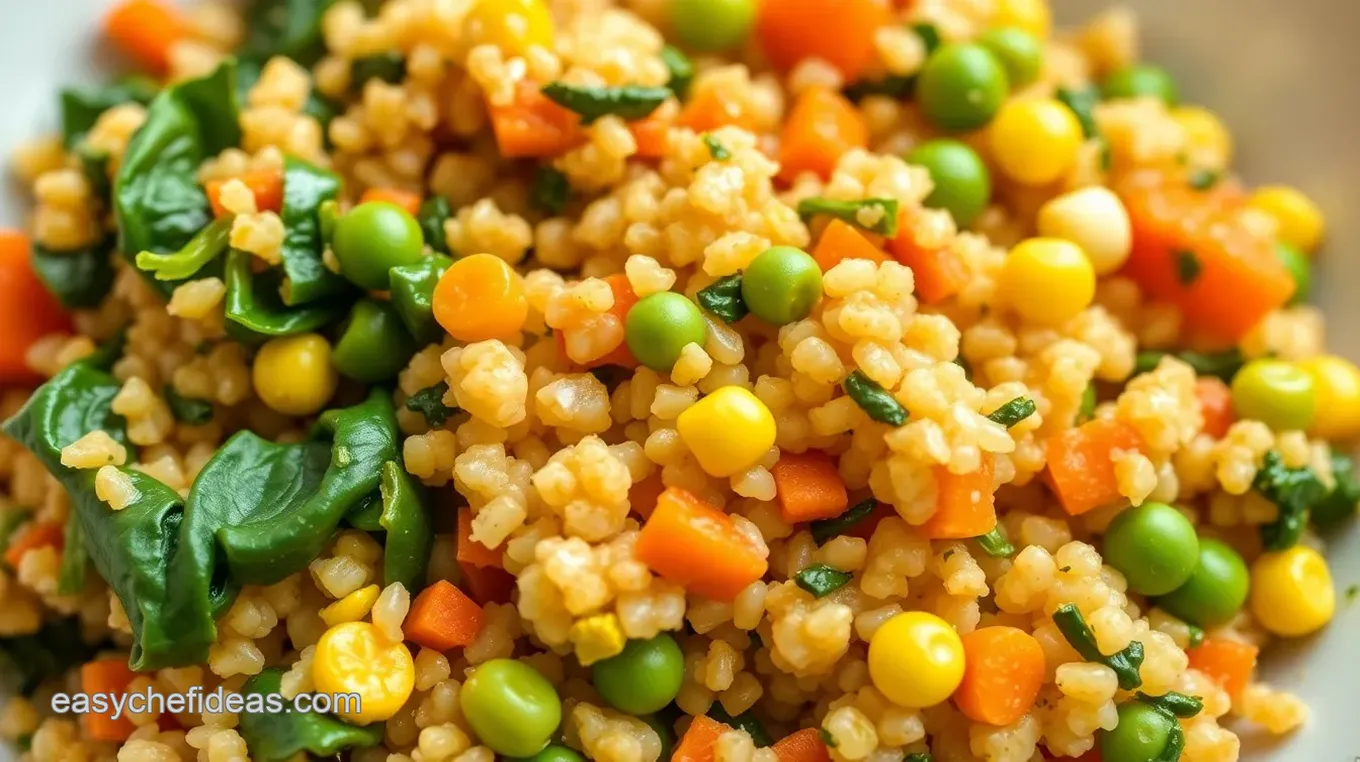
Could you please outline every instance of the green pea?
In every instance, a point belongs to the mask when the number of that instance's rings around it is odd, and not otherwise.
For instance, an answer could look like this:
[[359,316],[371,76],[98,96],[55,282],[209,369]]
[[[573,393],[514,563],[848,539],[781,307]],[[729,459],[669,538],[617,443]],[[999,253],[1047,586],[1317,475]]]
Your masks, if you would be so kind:
[[592,665],[592,682],[605,701],[618,710],[634,715],[642,715],[658,711],[672,702],[680,689],[684,674],[684,658],[681,649],[670,635],[663,633],[647,640],[630,640],[620,654]]
[[1157,605],[1173,615],[1189,623],[1202,627],[1220,624],[1230,619],[1240,611],[1248,595],[1249,573],[1245,562],[1237,552],[1223,542],[1202,537],[1199,541],[1199,556],[1197,564],[1189,579],[1173,592],[1157,599]]
[[975,221],[990,201],[992,191],[989,171],[985,163],[975,150],[966,144],[952,139],[936,139],[920,144],[906,156],[906,162],[927,168],[935,187],[924,202],[927,207],[945,209],[950,212],[959,227],[967,227]]
[[625,338],[627,346],[637,360],[647,367],[662,373],[669,373],[686,345],[692,343],[703,345],[707,336],[707,326],[697,305],[682,294],[674,292],[658,292],[642,298],[628,311],[625,321]]
[[515,762],[586,762],[585,758],[577,751],[569,747],[558,744],[550,744],[541,751],[531,757],[509,758]]
[[1239,419],[1250,419],[1262,421],[1275,431],[1305,430],[1313,421],[1316,410],[1316,393],[1312,376],[1294,364],[1272,359],[1258,359],[1245,364],[1232,379],[1231,387],[1234,410]]
[[1037,80],[1043,65],[1043,47],[1035,36],[1018,27],[1004,27],[989,30],[976,41],[992,52],[999,60],[1007,72],[1010,87],[1017,89],[1027,86]]
[[1103,762],[1157,762],[1166,748],[1176,720],[1140,700],[1130,700],[1118,706],[1118,725],[1112,730],[1099,732],[1100,753]]
[[1170,593],[1188,580],[1196,567],[1199,556],[1199,540],[1193,524],[1178,510],[1164,503],[1148,502],[1120,513],[1109,526],[1104,539],[1104,557],[1105,561],[1125,575],[1129,589],[1139,594],[1152,596]]
[[919,74],[917,85],[917,97],[924,114],[936,125],[952,131],[966,131],[981,127],[991,121],[1008,95],[1009,85],[1005,68],[995,55],[984,46],[973,43],[944,44],[929,58]]
[[399,206],[386,202],[374,201],[360,204],[336,220],[331,244],[342,272],[350,281],[367,290],[382,290],[388,288],[388,272],[391,267],[417,263],[423,255],[424,242],[420,225],[413,216]]
[[458,695],[464,717],[482,743],[497,753],[509,757],[531,757],[542,751],[552,739],[561,721],[562,707],[560,699],[551,683],[532,667],[512,659],[493,659],[482,664],[467,678]]
[[1275,249],[1277,257],[1290,274],[1296,285],[1295,291],[1288,304],[1294,306],[1302,304],[1307,301],[1311,287],[1311,264],[1307,256],[1290,244],[1281,241],[1276,243]]
[[774,246],[755,257],[743,272],[741,287],[743,299],[751,313],[773,325],[784,325],[806,318],[822,294],[821,268],[812,257],[802,250],[787,246]]
[[669,20],[671,28],[683,46],[698,52],[715,52],[733,49],[741,46],[748,37],[756,15],[756,0],[671,0],[669,6]]
[[1146,63],[1135,63],[1113,72],[1101,84],[1101,90],[1104,97],[1110,99],[1122,99],[1146,96],[1153,96],[1160,99],[1168,106],[1176,106],[1179,101],[1178,88],[1168,72],[1160,66]]
[[332,354],[332,363],[341,375],[368,384],[376,384],[394,379],[419,348],[402,321],[395,308],[388,302],[364,298],[355,303],[346,321],[342,326]]

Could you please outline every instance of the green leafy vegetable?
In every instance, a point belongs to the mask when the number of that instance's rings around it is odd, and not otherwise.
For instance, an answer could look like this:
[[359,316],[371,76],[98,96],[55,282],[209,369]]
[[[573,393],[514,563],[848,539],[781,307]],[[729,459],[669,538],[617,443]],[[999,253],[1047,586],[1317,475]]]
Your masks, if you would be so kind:
[[860,370],[856,369],[846,378],[843,385],[847,393],[873,420],[894,426],[900,426],[905,423],[909,414],[905,407],[890,393]]
[[540,166],[534,176],[530,193],[530,202],[533,207],[552,215],[561,215],[572,196],[572,191],[567,175],[550,166]]
[[762,748],[770,746],[773,742],[763,725],[749,710],[737,716],[730,715],[722,706],[721,702],[714,702],[707,714],[713,719],[735,729],[743,730],[750,735],[755,745]]
[[417,217],[426,242],[435,253],[442,254],[450,254],[445,229],[445,224],[453,215],[449,200],[443,196],[435,195],[425,200],[419,209]]
[[1177,353],[1169,353],[1153,350],[1140,351],[1136,358],[1134,375],[1149,372],[1155,369],[1163,357],[1169,354],[1187,363],[1200,376],[1209,376],[1221,379],[1226,383],[1231,383],[1232,379],[1246,361],[1239,350],[1235,348],[1215,353],[1204,353],[1192,351],[1184,351]]
[[1199,277],[1202,272],[1202,265],[1193,251],[1184,250],[1175,253],[1177,278],[1180,284],[1187,287],[1193,284]]
[[800,201],[797,212],[805,220],[817,215],[828,215],[860,228],[891,238],[896,236],[898,224],[898,204],[895,198],[874,198],[851,201],[841,201],[818,197],[814,197]]
[[710,134],[705,134],[702,139],[709,151],[712,158],[719,161],[724,161],[731,158],[731,153],[716,137]]
[[1035,414],[1037,407],[1031,398],[1022,396],[1009,401],[987,416],[988,419],[1004,426],[1008,429]]
[[159,281],[181,281],[192,277],[211,262],[223,254],[229,247],[229,241],[233,218],[225,217],[214,220],[196,234],[178,252],[162,254],[145,251],[136,254],[135,263],[138,269],[151,274]]
[[1191,187],[1197,190],[1208,190],[1217,184],[1221,178],[1220,172],[1208,169],[1199,169],[1192,172],[1189,176],[1188,182]]
[[809,526],[810,531],[815,543],[819,546],[833,538],[844,534],[853,527],[869,517],[877,507],[877,500],[870,498],[857,503],[839,516],[828,519],[820,519],[812,521]]
[[1360,500],[1360,481],[1357,477],[1355,462],[1343,452],[1333,449],[1330,455],[1330,462],[1334,485],[1331,491],[1312,508],[1312,521],[1321,529],[1329,529],[1355,516]]
[[400,83],[406,76],[406,59],[398,52],[386,52],[355,59],[351,64],[351,92],[359,93],[370,79],[376,79],[391,84]]
[[1178,692],[1172,691],[1160,696],[1151,696],[1140,691],[1136,694],[1137,699],[1162,712],[1172,717],[1180,719],[1189,719],[1199,714],[1203,709],[1203,701],[1197,697],[1192,697]]
[[424,587],[426,568],[434,538],[433,526],[426,507],[427,498],[425,488],[411,479],[398,461],[387,461],[382,467],[380,488],[382,512],[378,522],[387,533],[384,544],[383,573],[385,586],[400,581],[413,596]]
[[262,63],[277,55],[285,56],[308,68],[315,64],[325,52],[322,30],[322,19],[325,12],[337,0],[254,0],[249,3],[245,16],[248,35],[239,52],[242,58]]
[[277,337],[313,331],[342,317],[348,311],[348,304],[333,299],[292,307],[285,305],[280,294],[282,278],[278,270],[272,269],[256,275],[251,270],[251,254],[232,249],[226,257],[225,276],[226,287],[225,310],[230,329],[236,325],[233,335],[244,341],[258,341],[263,337]]
[[588,125],[607,115],[616,115],[628,122],[647,118],[673,94],[670,88],[630,85],[614,87],[573,85],[562,82],[554,82],[542,87],[543,94],[559,105],[581,116],[581,122]]
[[48,622],[35,634],[0,639],[0,654],[6,663],[5,673],[15,678],[16,687],[20,695],[29,696],[44,682],[58,677],[93,658],[99,646],[86,643],[82,638],[79,620],[73,617]]
[[1327,490],[1310,467],[1291,468],[1284,465],[1283,458],[1277,451],[1272,450],[1267,452],[1253,482],[1253,488],[1277,506],[1279,515],[1274,522],[1260,526],[1261,536],[1266,550],[1277,551],[1289,548],[1296,544],[1308,521],[1310,508],[1325,496]]
[[1077,118],[1082,128],[1083,134],[1086,138],[1100,137],[1100,133],[1094,114],[1095,107],[1100,102],[1100,92],[1095,86],[1074,89],[1059,87],[1056,94],[1057,99],[1069,108]]
[[1014,555],[1016,548],[1007,540],[999,525],[989,532],[976,538],[982,549],[990,556],[1008,558]]
[[907,755],[902,762],[934,762],[934,756],[928,753],[914,753]]
[[80,522],[73,517],[69,517],[64,527],[63,551],[59,570],[58,595],[79,595],[84,589],[89,561],[89,556]]
[[167,384],[163,391],[163,396],[172,414],[177,421],[193,426],[199,426],[204,425],[211,421],[214,415],[214,410],[212,405],[209,401],[181,396],[171,384]]
[[675,95],[679,99],[684,99],[696,73],[692,62],[683,52],[671,45],[666,45],[661,50],[660,57],[669,72],[669,78],[667,86]]
[[797,586],[812,594],[815,598],[822,598],[848,584],[853,577],[852,573],[839,570],[825,564],[815,564],[799,571],[795,576]]
[[362,727],[351,725],[330,715],[313,712],[304,713],[293,710],[292,703],[280,693],[283,670],[267,669],[246,681],[240,690],[252,710],[261,699],[268,702],[261,708],[275,711],[242,711],[239,716],[238,731],[247,744],[251,759],[257,762],[285,762],[299,755],[315,758],[340,756],[347,749],[377,746],[382,741],[384,726],[380,723]]
[[697,293],[697,300],[700,306],[729,324],[740,320],[748,314],[749,310],[742,295],[742,275],[739,273],[723,277]]
[[112,181],[109,171],[109,154],[105,151],[97,150],[86,145],[81,145],[76,148],[74,152],[80,164],[81,172],[91,189],[91,194],[100,204],[107,205],[109,200],[112,188]]
[[282,266],[285,277],[281,293],[284,304],[291,307],[306,304],[337,295],[352,295],[356,291],[345,278],[326,267],[323,262],[324,243],[319,210],[322,204],[337,198],[341,183],[337,175],[291,156],[284,160],[282,208],[280,214],[286,232],[281,250]]
[[34,270],[49,292],[53,294],[63,306],[69,309],[82,309],[96,307],[102,302],[112,286],[114,274],[111,258],[113,253],[113,238],[101,242],[80,250],[68,252],[56,252],[32,243],[31,262]]
[[75,149],[103,113],[116,106],[128,103],[148,104],[158,92],[158,85],[148,77],[130,76],[111,85],[70,88],[63,90],[60,95],[60,103],[63,146],[67,151]]
[[434,317],[432,303],[434,290],[440,278],[452,264],[453,259],[437,254],[425,258],[416,264],[393,267],[389,271],[390,299],[403,323],[417,341],[423,345],[439,341],[444,332]]
[[1142,643],[1136,640],[1131,642],[1128,647],[1108,657],[1101,653],[1093,634],[1081,613],[1074,604],[1067,603],[1060,605],[1053,615],[1053,620],[1068,642],[1086,661],[1106,665],[1116,673],[1120,689],[1133,690],[1142,684],[1139,669],[1145,657]]
[[443,425],[458,409],[449,407],[443,402],[443,398],[449,389],[448,382],[442,381],[436,384],[418,391],[407,399],[405,403],[406,410],[421,413],[431,427],[438,427]]
[[912,25],[912,29],[921,39],[924,45],[927,56],[934,52],[942,44],[942,38],[938,29],[934,24],[928,23],[917,23]]

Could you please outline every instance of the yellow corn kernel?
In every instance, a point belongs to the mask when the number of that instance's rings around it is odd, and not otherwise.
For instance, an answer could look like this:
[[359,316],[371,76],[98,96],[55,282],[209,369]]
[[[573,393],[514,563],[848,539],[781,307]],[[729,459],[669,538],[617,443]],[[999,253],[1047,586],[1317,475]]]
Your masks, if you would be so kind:
[[949,698],[962,681],[965,668],[965,653],[961,639],[950,624],[930,613],[914,611],[897,614],[879,627],[871,639],[868,652],[868,670],[873,683],[892,703],[911,708],[924,708],[941,703]]
[[1333,619],[1336,602],[1333,581],[1325,560],[1316,550],[1297,544],[1288,550],[1263,554],[1252,564],[1250,605],[1252,613],[1266,630],[1284,637],[1301,637],[1319,630]]
[[1213,112],[1198,106],[1180,106],[1171,110],[1170,115],[1182,128],[1186,135],[1189,163],[1193,166],[1221,171],[1227,169],[1231,162],[1234,150],[1234,145],[1230,132]]
[[1326,413],[1315,417],[1309,430],[1313,435],[1330,440],[1347,440],[1360,436],[1360,368],[1346,359],[1330,355],[1323,355],[1300,362],[1300,367],[1313,378],[1316,398],[1316,409]]
[[998,0],[992,21],[995,27],[1014,26],[1022,28],[1041,40],[1046,40],[1050,35],[1052,24],[1052,14],[1048,0]]
[[358,621],[366,617],[376,601],[381,589],[376,585],[370,585],[353,592],[339,600],[335,601],[321,610],[318,614],[329,628],[343,623]]
[[579,620],[573,624],[569,631],[569,639],[573,642],[577,658],[582,666],[587,666],[601,660],[615,656],[622,652],[627,640],[621,629],[619,621],[615,614],[609,613],[589,617]]
[[1052,238],[1031,238],[1017,244],[1008,255],[1001,273],[1000,284],[1005,300],[1025,319],[1047,325],[1060,325],[1089,307],[1094,298],[1096,278],[1092,263],[1080,247],[1069,241]]
[[508,56],[523,56],[532,45],[552,50],[555,34],[555,25],[550,12],[543,0],[480,0],[464,18],[464,36],[472,45],[489,44],[497,46]]
[[1267,214],[1276,221],[1278,238],[1306,253],[1314,251],[1324,236],[1325,222],[1321,211],[1312,200],[1300,191],[1292,187],[1279,185],[1260,188],[1250,196],[1249,205]]
[[267,406],[280,413],[299,416],[314,414],[324,407],[334,392],[338,382],[337,373],[331,363],[331,345],[318,334],[308,333],[272,339],[261,347],[252,370],[252,380],[257,395]]
[[1004,105],[989,128],[989,137],[994,159],[1003,174],[1020,183],[1028,185],[1046,185],[1057,180],[1067,173],[1075,163],[1084,139],[1081,126],[1071,109],[1054,99],[1038,98],[1009,101]]
[[754,394],[742,387],[728,386],[716,390],[682,412],[677,419],[678,432],[703,469],[712,476],[727,477],[742,472],[759,462],[773,445],[776,437],[776,423],[770,411]]
[[410,652],[404,644],[390,642],[375,625],[365,622],[347,622],[332,627],[325,632],[317,643],[312,665],[313,682],[318,692],[337,694],[356,693],[360,698],[359,711],[336,711],[342,718],[357,724],[366,724],[387,720],[398,712],[410,696],[414,687],[414,664]]

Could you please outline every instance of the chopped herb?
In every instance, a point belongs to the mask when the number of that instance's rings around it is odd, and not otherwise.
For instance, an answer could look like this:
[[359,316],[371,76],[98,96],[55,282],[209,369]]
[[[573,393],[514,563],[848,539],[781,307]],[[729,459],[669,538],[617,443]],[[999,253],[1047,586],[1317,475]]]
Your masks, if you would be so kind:
[[603,365],[592,369],[590,373],[605,386],[609,394],[613,393],[622,382],[632,377],[633,370],[616,365]]
[[729,324],[737,321],[746,316],[749,312],[742,295],[742,274],[733,274],[722,278],[697,293],[697,300],[700,306]]
[[1218,183],[1221,177],[1219,172],[1207,169],[1198,169],[1191,173],[1188,180],[1190,186],[1197,190],[1208,190]]
[[1196,648],[1203,644],[1205,637],[1205,631],[1201,627],[1194,625],[1188,625],[1189,631],[1189,637],[1188,644],[1191,649]]
[[702,139],[709,151],[712,158],[719,161],[724,161],[731,158],[731,153],[717,138],[710,134],[705,134]]
[[847,393],[873,420],[895,426],[902,426],[909,415],[907,409],[879,384],[857,369],[848,376],[843,384]]
[[1352,584],[1346,589],[1345,594],[1348,603],[1354,602],[1360,595],[1360,584]]
[[818,732],[819,738],[828,748],[836,748],[838,744],[832,735],[824,728],[819,728]]
[[942,44],[942,39],[938,29],[934,24],[922,22],[912,25],[912,29],[922,40],[927,56],[934,52]]
[[1060,606],[1053,615],[1053,620],[1068,642],[1086,661],[1103,664],[1109,667],[1116,673],[1120,689],[1132,690],[1142,685],[1139,669],[1144,659],[1144,650],[1141,641],[1134,640],[1124,649],[1108,657],[1100,652],[1094,635],[1077,607],[1069,602]]
[[795,581],[798,586],[818,598],[824,597],[846,585],[853,577],[852,573],[839,570],[825,564],[815,564],[799,571],[795,576]]
[[457,409],[448,407],[442,400],[449,389],[447,382],[440,382],[432,386],[419,390],[408,398],[405,403],[406,410],[421,413],[431,427],[442,426]]
[[767,747],[772,744],[772,740],[760,721],[749,711],[736,716],[730,715],[722,706],[720,702],[714,702],[707,714],[711,718],[736,729],[742,730],[748,733],[757,747]]
[[831,539],[841,535],[866,518],[876,509],[877,503],[875,499],[869,498],[853,506],[836,518],[814,520],[809,524],[810,531],[815,543],[819,546]]
[[973,376],[972,366],[967,359],[960,355],[953,360],[953,362],[964,370],[965,379],[971,381]]
[[617,87],[573,85],[558,81],[542,87],[543,94],[559,105],[581,116],[581,123],[588,125],[607,115],[616,115],[628,122],[647,118],[673,94],[670,88],[630,85]]
[[559,170],[549,166],[540,166],[535,174],[531,189],[531,203],[533,207],[553,215],[560,215],[570,200],[572,193],[567,176]]
[[1314,506],[1311,518],[1314,524],[1323,529],[1329,529],[1356,515],[1357,505],[1360,505],[1360,480],[1357,480],[1356,466],[1353,460],[1345,454],[1334,449],[1330,456],[1331,469],[1335,487],[1323,499]]
[[[1232,379],[1246,361],[1239,350],[1235,348],[1215,353],[1204,353],[1192,351],[1183,351],[1172,355],[1191,366],[1198,376],[1209,376],[1218,378],[1226,383],[1231,383]],[[1135,364],[1134,375],[1152,371],[1168,353],[1154,350],[1146,350],[1138,353]]]
[[907,755],[902,762],[934,762],[934,756],[928,753],[914,753]]
[[200,426],[206,424],[212,420],[214,413],[212,404],[204,400],[182,396],[168,383],[164,388],[163,395],[174,418],[178,421],[193,426]]
[[749,647],[754,648],[759,648],[763,646],[763,641],[759,634],[754,631],[748,632]]
[[1202,272],[1202,265],[1193,251],[1183,250],[1175,253],[1177,278],[1180,284],[1187,287],[1191,286],[1198,279]]
[[[896,199],[884,198],[875,198],[852,201],[841,201],[817,197],[802,200],[798,206],[798,214],[805,220],[816,215],[829,215],[860,228],[891,238],[896,236],[898,224],[898,204]],[[870,222],[866,224],[863,214],[867,210],[878,210],[870,213]]]
[[908,98],[914,93],[916,82],[915,76],[890,75],[881,79],[873,80],[862,80],[852,83],[843,90],[843,94],[851,101],[856,102],[871,96],[880,96],[895,99],[903,99]]
[[1063,573],[1067,573],[1071,571],[1072,566],[1063,566],[1058,568],[1058,570]]
[[1201,699],[1172,691],[1160,696],[1151,696],[1140,691],[1136,694],[1137,699],[1170,716],[1181,719],[1189,719],[1199,714],[1203,709],[1203,703]]
[[1082,401],[1078,413],[1078,423],[1088,420],[1093,416],[1097,402],[1096,388],[1093,383],[1087,386],[1083,393]]
[[942,561],[947,562],[956,552],[955,548],[950,548],[945,551],[942,555]]
[[671,45],[666,45],[661,50],[660,57],[669,72],[669,78],[667,86],[675,95],[679,99],[683,99],[686,95],[696,73],[692,62],[683,52]]
[[1037,407],[1031,398],[1022,396],[1008,402],[987,416],[988,419],[1004,426],[1008,429],[1036,413]]
[[351,64],[351,91],[356,93],[362,90],[369,80],[377,79],[390,84],[400,83],[406,77],[406,62],[402,55],[392,52],[387,52],[355,59]]
[[1099,136],[1099,130],[1094,114],[1094,110],[1100,99],[1099,91],[1094,87],[1075,89],[1064,88],[1060,87],[1057,91],[1057,99],[1069,108],[1077,118],[1082,128],[1084,137],[1091,138]]
[[425,200],[421,205],[417,214],[417,220],[424,234],[425,240],[432,250],[440,254],[449,254],[449,249],[445,232],[445,222],[452,217],[452,210],[449,200],[443,196],[435,195]]
[[1180,722],[1172,722],[1169,727],[1166,744],[1158,757],[1154,762],[1179,762],[1183,753],[1186,741],[1185,734]]
[[976,538],[979,544],[989,556],[1009,558],[1015,553],[1015,549],[1002,532],[999,525],[991,531]]
[[1260,526],[1261,536],[1266,550],[1275,551],[1287,549],[1296,544],[1306,525],[1311,507],[1325,496],[1325,487],[1310,467],[1291,468],[1284,465],[1283,458],[1277,451],[1272,450],[1265,453],[1263,465],[1256,475],[1252,487],[1278,507],[1277,521]]

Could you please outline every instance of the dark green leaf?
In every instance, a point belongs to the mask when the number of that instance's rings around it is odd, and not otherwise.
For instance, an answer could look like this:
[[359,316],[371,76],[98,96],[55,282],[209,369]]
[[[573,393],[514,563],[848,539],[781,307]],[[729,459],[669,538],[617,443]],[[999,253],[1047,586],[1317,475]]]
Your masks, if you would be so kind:
[[828,731],[823,728],[818,728],[818,735],[823,744],[829,748],[837,748],[838,744],[832,735]]
[[1188,644],[1191,649],[1198,647],[1204,642],[1205,636],[1205,631],[1201,627],[1194,625],[1187,625],[1189,629],[1189,639]]
[[742,730],[748,733],[757,747],[763,748],[772,745],[772,740],[760,721],[749,711],[743,713],[735,717],[727,713],[720,702],[715,701],[707,714],[713,719],[735,729]]
[[1107,657],[1099,651],[1095,637],[1081,613],[1074,604],[1067,603],[1060,605],[1053,615],[1053,621],[1069,643],[1086,661],[1106,665],[1116,673],[1119,685],[1123,690],[1133,690],[1142,684],[1139,671],[1144,655],[1142,642],[1134,640],[1126,649]]
[[736,322],[746,316],[749,311],[742,295],[742,275],[739,273],[723,277],[697,293],[697,300],[700,306],[729,324]]
[[68,517],[64,530],[63,551],[59,571],[58,586],[57,590],[58,594],[67,596],[78,595],[84,590],[89,560],[89,556],[80,522],[74,517]]
[[1177,278],[1182,286],[1190,287],[1198,279],[1202,272],[1202,265],[1193,251],[1185,250],[1175,253]]
[[456,412],[458,408],[450,408],[442,401],[449,388],[448,382],[442,381],[434,385],[420,390],[408,397],[405,403],[406,409],[423,415],[431,427],[440,427]]
[[60,97],[63,145],[66,150],[73,150],[78,145],[104,112],[116,106],[133,102],[145,105],[155,97],[158,88],[155,82],[145,77],[128,77],[112,85],[69,88],[62,91]]
[[1094,114],[1095,108],[1100,100],[1100,94],[1098,88],[1092,87],[1073,89],[1059,87],[1056,94],[1058,100],[1068,107],[1078,119],[1086,138],[1098,137],[1100,133]]
[[94,657],[99,647],[83,642],[79,620],[73,617],[49,621],[35,634],[0,639],[0,653],[4,658],[5,673],[16,678],[19,695],[30,696],[45,681],[57,678]]
[[452,264],[453,259],[437,254],[425,258],[416,264],[393,267],[389,271],[390,299],[400,318],[412,335],[421,344],[436,343],[445,334],[433,315],[433,292],[441,276]]
[[1312,520],[1319,528],[1330,529],[1355,516],[1360,502],[1360,481],[1357,477],[1355,462],[1343,452],[1333,449],[1330,455],[1330,461],[1334,485],[1331,491],[1315,505],[1312,511]]
[[921,39],[924,45],[927,56],[933,53],[942,44],[942,39],[938,29],[934,24],[928,23],[916,23],[911,27]]
[[245,341],[258,341],[260,337],[277,337],[313,331],[341,318],[349,310],[346,301],[333,299],[292,307],[285,305],[280,295],[281,275],[278,270],[269,270],[257,275],[252,272],[250,254],[232,249],[226,257],[225,279],[226,283],[225,312],[229,323],[239,327],[234,335]]
[[182,281],[192,277],[229,248],[229,239],[232,226],[232,218],[224,217],[212,221],[191,239],[178,252],[159,254],[147,251],[136,254],[135,263],[139,270],[152,274],[159,281]]
[[531,188],[530,200],[533,207],[552,215],[561,215],[572,197],[572,191],[567,175],[550,166],[540,166],[536,171]]
[[82,145],[73,150],[80,164],[81,172],[91,189],[91,194],[101,204],[106,206],[109,202],[112,188],[112,180],[109,173],[109,154],[105,151],[98,151],[86,145]]
[[660,54],[661,59],[668,69],[669,75],[667,86],[675,95],[677,99],[685,99],[695,74],[695,70],[691,61],[683,52],[671,45],[665,45]]
[[355,289],[345,278],[327,268],[323,262],[324,244],[319,211],[322,204],[337,198],[341,183],[336,174],[290,156],[285,158],[283,184],[283,201],[280,215],[286,232],[281,251],[283,272],[286,276],[281,293],[284,304],[290,307],[309,304],[330,297],[356,294]]
[[896,237],[898,224],[898,204],[895,198],[874,198],[851,201],[841,201],[817,197],[802,200],[798,206],[798,214],[805,220],[817,215],[828,215],[860,228],[891,238]]
[[990,556],[1008,558],[1015,554],[1015,549],[1005,536],[999,525],[989,532],[976,538],[982,549]]
[[816,598],[821,598],[834,592],[850,582],[853,577],[852,573],[839,570],[825,564],[815,564],[799,571],[795,576],[795,581],[798,586],[811,594]]
[[74,252],[54,252],[33,243],[31,253],[31,262],[35,272],[48,290],[68,309],[83,309],[97,307],[109,292],[114,278],[114,271],[111,259],[113,252],[113,239],[107,240]]
[[251,759],[257,762],[285,762],[301,755],[313,758],[335,758],[347,749],[377,746],[383,740],[384,726],[380,723],[360,727],[348,724],[330,715],[313,712],[305,713],[293,710],[292,702],[280,694],[283,669],[268,669],[247,680],[241,689],[249,709],[260,708],[265,711],[242,711],[239,716],[239,733],[247,744]]
[[628,122],[647,118],[673,94],[669,88],[630,85],[617,87],[572,85],[562,82],[553,82],[543,87],[542,92],[555,103],[581,116],[581,122],[588,125],[607,115],[616,115]]
[[248,34],[239,54],[243,58],[264,62],[277,55],[283,55],[309,68],[321,58],[325,51],[322,29],[322,19],[325,12],[336,0],[252,0],[245,15]]
[[716,137],[710,134],[705,134],[702,139],[709,151],[712,158],[719,161],[724,161],[731,158],[731,153]]
[[433,526],[426,507],[427,493],[423,486],[412,480],[398,461],[387,461],[382,468],[380,490],[383,509],[379,522],[386,532],[383,562],[385,586],[399,581],[412,596],[424,587],[427,566],[434,537]]
[[1179,722],[1172,722],[1168,729],[1166,745],[1159,756],[1151,762],[1180,762],[1186,741],[1184,731]]
[[1271,450],[1265,454],[1264,461],[1253,482],[1253,488],[1277,506],[1279,515],[1275,521],[1260,527],[1262,539],[1266,550],[1277,551],[1289,548],[1296,544],[1306,525],[1311,507],[1325,496],[1327,490],[1310,467],[1291,468],[1284,465],[1283,458],[1277,451]]
[[906,421],[909,413],[895,397],[857,368],[846,378],[843,385],[847,393],[873,420],[894,426],[902,426]]
[[354,528],[373,533],[385,532],[381,519],[384,507],[381,492],[379,491],[364,497],[345,517],[345,522]]
[[809,525],[810,532],[815,542],[818,546],[837,536],[844,534],[853,527],[869,517],[877,507],[877,500],[869,498],[849,508],[846,512],[835,518],[814,520]]
[[[1239,350],[1235,348],[1210,354],[1186,350],[1172,355],[1191,366],[1197,375],[1219,378],[1226,383],[1231,383],[1232,379],[1246,361]],[[1152,371],[1168,353],[1154,350],[1145,350],[1137,354],[1134,375]]]
[[1137,699],[1170,716],[1181,719],[1189,719],[1199,714],[1203,709],[1203,701],[1199,698],[1172,691],[1160,696],[1151,696],[1142,692],[1136,693]]
[[1217,184],[1221,178],[1220,174],[1216,171],[1207,169],[1197,169],[1190,174],[1188,181],[1190,186],[1197,190],[1208,190]]
[[193,426],[201,426],[211,421],[214,415],[214,410],[212,404],[205,400],[185,397],[179,394],[170,383],[164,387],[163,395],[172,414],[177,421]]
[[1030,398],[1022,396],[1009,401],[987,416],[988,419],[1004,426],[1009,429],[1033,415],[1037,410],[1037,406]]
[[351,64],[351,91],[358,94],[369,80],[376,79],[391,84],[400,83],[406,76],[406,59],[398,52],[386,52],[355,59]]
[[445,224],[453,215],[449,200],[443,196],[435,195],[425,200],[418,211],[417,218],[422,230],[426,242],[436,254],[450,254],[445,229]]

